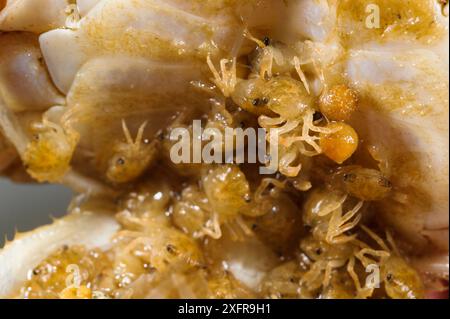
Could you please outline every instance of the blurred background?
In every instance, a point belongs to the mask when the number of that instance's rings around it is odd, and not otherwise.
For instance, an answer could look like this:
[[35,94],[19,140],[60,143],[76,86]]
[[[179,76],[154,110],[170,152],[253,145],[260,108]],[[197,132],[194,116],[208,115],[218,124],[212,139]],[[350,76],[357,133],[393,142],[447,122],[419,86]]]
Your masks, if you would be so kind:
[[72,195],[70,190],[61,186],[49,185],[28,185],[16,184],[0,177],[0,248],[3,247],[5,238],[12,239],[16,229],[20,232],[28,231],[40,226],[51,222],[51,217],[59,217],[64,215],[70,202]]

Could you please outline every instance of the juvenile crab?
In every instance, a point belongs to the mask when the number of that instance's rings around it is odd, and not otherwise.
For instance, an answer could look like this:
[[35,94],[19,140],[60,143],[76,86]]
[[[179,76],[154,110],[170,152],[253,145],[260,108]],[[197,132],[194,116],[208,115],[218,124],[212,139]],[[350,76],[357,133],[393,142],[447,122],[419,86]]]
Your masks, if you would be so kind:
[[32,141],[28,145],[22,157],[25,164],[30,175],[40,182],[57,182],[61,180],[70,168],[70,163],[77,144],[79,139],[79,135],[76,131],[69,128],[65,128],[44,118],[42,123],[35,124],[32,129],[36,132]]
[[327,243],[327,242],[315,239],[313,236],[309,236],[301,241],[300,247],[312,262],[308,270],[302,278],[300,284],[304,286],[307,290],[314,291],[320,288],[328,288],[332,281],[334,271],[345,266],[348,261],[353,254],[353,244],[349,242],[343,244],[333,245]]
[[[371,248],[366,244],[358,240],[356,243],[362,248],[354,255],[361,263],[366,268],[371,265],[376,265],[379,267],[381,276],[380,281],[384,284],[384,288],[388,296],[395,299],[420,299],[424,297],[424,289],[422,281],[416,271],[410,266],[406,262],[402,257],[389,231],[386,232],[387,240],[391,248],[375,233],[367,227],[363,225],[361,227],[367,235],[375,241],[381,249],[378,250]],[[353,269],[355,261],[354,256],[348,265],[348,270],[355,282],[359,283],[358,277]],[[364,295],[373,293],[374,288],[362,288],[357,284],[358,295]]]
[[125,142],[117,141],[113,148],[113,154],[108,161],[105,175],[110,182],[117,184],[121,184],[130,182],[141,176],[150,166],[157,153],[158,140],[156,139],[151,142],[144,138],[144,132],[148,122],[145,122],[140,126],[135,141],[133,139],[125,121],[126,120],[122,120],[122,127],[125,138]]
[[353,241],[356,237],[356,234],[350,235],[347,232],[355,228],[362,218],[360,211],[363,206],[364,202],[360,201],[351,209],[343,215],[344,205],[348,199],[348,195],[338,192],[327,192],[323,190],[319,190],[312,193],[305,204],[303,217],[305,225],[312,227],[312,232],[314,236],[320,240],[323,240],[332,245],[343,244]]

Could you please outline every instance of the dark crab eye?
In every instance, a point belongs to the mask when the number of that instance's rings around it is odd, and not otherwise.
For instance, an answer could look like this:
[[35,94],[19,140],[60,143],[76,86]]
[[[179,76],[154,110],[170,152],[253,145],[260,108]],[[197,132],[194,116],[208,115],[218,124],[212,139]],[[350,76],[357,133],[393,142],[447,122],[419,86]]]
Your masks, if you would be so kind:
[[379,179],[379,185],[386,188],[392,188],[392,185],[391,181],[383,177]]
[[123,158],[119,158],[117,161],[117,165],[123,166],[125,164],[125,160]]
[[266,37],[263,38],[263,42],[266,46],[270,46],[271,44],[271,40],[270,38],[266,36]]
[[348,174],[344,174],[343,179],[344,177],[344,182],[348,182],[350,183],[355,182],[355,181],[357,177],[355,174],[351,173],[346,173]]
[[252,103],[253,106],[257,106],[261,105],[261,99],[257,98],[253,100]]
[[168,244],[166,247],[167,252],[173,255],[177,255],[177,250],[175,246],[174,245]]
[[386,279],[389,283],[390,282],[393,280],[393,275],[389,273],[388,275],[387,273]]
[[266,105],[270,102],[269,98],[265,97],[261,98],[257,98],[252,101],[252,105],[255,106],[261,106]]

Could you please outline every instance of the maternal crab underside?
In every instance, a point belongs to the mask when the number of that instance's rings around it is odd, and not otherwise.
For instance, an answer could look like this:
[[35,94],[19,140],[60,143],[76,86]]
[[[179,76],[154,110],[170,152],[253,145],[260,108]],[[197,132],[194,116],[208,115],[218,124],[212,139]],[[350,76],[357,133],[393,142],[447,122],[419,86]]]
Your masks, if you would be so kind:
[[[448,288],[448,90],[448,2],[433,0],[363,0],[76,0],[0,0],[0,174],[19,182],[62,183],[76,192],[65,218],[14,239],[0,251],[0,297],[17,298],[430,298],[444,295]],[[228,131],[259,131],[272,132],[256,144],[267,151],[261,164],[239,162],[238,135],[231,137],[232,157],[223,156],[231,146],[221,138]],[[196,162],[195,145],[186,163],[173,160],[179,132],[198,142],[204,159],[205,150],[223,151],[216,162]],[[265,175],[260,168],[273,160],[276,152],[276,170]],[[210,133],[196,136],[196,122]]]

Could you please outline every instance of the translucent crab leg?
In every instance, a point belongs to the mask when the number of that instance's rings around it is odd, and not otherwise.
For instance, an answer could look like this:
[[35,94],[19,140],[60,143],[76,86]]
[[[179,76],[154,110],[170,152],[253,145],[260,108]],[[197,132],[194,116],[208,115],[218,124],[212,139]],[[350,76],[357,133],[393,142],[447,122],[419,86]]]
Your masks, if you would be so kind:
[[316,113],[312,110],[308,110],[304,116],[303,119],[304,125],[308,130],[319,133],[330,134],[337,132],[340,129],[331,129],[323,127],[317,126],[314,123],[314,113]]
[[[222,233],[219,220],[219,217],[217,213],[214,213],[213,216],[212,220],[210,220],[208,221],[206,226],[202,228],[201,234],[207,235],[214,239],[219,239],[222,237]],[[208,228],[208,227],[211,223],[213,229]]]
[[301,64],[299,59],[296,55],[293,59],[293,63],[296,70],[305,88],[309,95],[310,94],[311,94],[309,85],[306,77],[302,69],[301,68]]
[[367,255],[371,255],[375,257],[378,257],[382,259],[390,257],[390,253],[385,251],[380,251],[369,248],[364,248],[355,255],[361,262],[366,268],[369,264],[374,263],[374,261],[365,256]]
[[316,151],[313,151],[307,150],[305,146],[301,143],[297,145],[300,153],[305,156],[312,157],[319,155],[320,153]]
[[364,299],[370,297],[373,293],[374,289],[372,288],[363,288],[359,279],[359,278],[354,269],[355,263],[355,257],[351,256],[348,264],[347,265],[347,271],[354,282],[357,294],[356,298],[362,298]]
[[284,175],[289,177],[293,177],[297,176],[300,173],[302,166],[301,162],[299,165],[295,166],[291,166],[292,163],[296,160],[297,156],[295,153],[291,152],[282,157],[280,161],[279,166],[280,172]]
[[227,65],[231,60],[223,59],[220,61],[221,73],[219,73],[212,62],[210,55],[207,55],[207,63],[214,77],[215,78],[211,79],[222,92],[225,97],[229,97],[234,90],[237,83],[237,72],[236,65],[237,61],[236,58],[231,59],[232,65],[230,70],[227,69]]
[[358,276],[354,270],[355,262],[355,257],[353,256],[351,256],[347,266],[347,270],[350,276],[351,277],[355,284],[356,289],[359,291],[361,288],[361,286],[360,281]]
[[344,203],[347,200],[348,196],[347,194],[343,194],[340,199],[336,201],[336,203],[332,206],[330,205],[328,206],[329,208],[318,213],[318,216],[322,217],[328,215],[333,212],[341,208],[341,207]]
[[255,42],[259,47],[264,48],[266,47],[265,43],[262,41],[253,36],[249,30],[247,29],[245,29],[243,34],[245,35],[243,36],[251,41]]
[[[343,224],[339,229],[341,233],[344,233],[352,229],[357,226],[360,221],[362,217],[361,215],[358,215],[353,221],[346,224]],[[344,223],[343,221],[342,223]]]
[[336,243],[336,241],[345,242],[349,241],[355,238],[355,235],[351,236],[339,236],[342,234],[352,229],[357,226],[363,216],[361,215],[356,216],[354,220],[350,222],[349,221],[356,215],[363,204],[363,202],[359,202],[355,207],[355,208],[350,211],[343,216],[340,214],[342,213],[340,209],[335,211],[332,216],[330,221],[329,230],[327,234],[327,241]]
[[343,235],[338,237],[328,238],[327,241],[332,244],[339,245],[345,244],[353,241],[356,237],[356,235],[346,236]]
[[215,67],[211,59],[210,55],[208,55],[207,58],[207,63],[214,77],[215,82],[219,82],[221,81],[221,77],[219,73]]
[[344,224],[353,218],[358,212],[362,207],[364,203],[363,201],[360,201],[354,208],[345,214],[342,218],[342,224]]
[[376,241],[381,248],[386,251],[390,251],[390,250],[381,238],[376,234],[368,228],[366,226],[362,225],[361,224],[361,228],[375,241]]
[[242,218],[242,217],[238,215],[235,220],[237,224],[242,230],[245,234],[245,235],[249,236],[253,235],[253,231],[249,228]]

